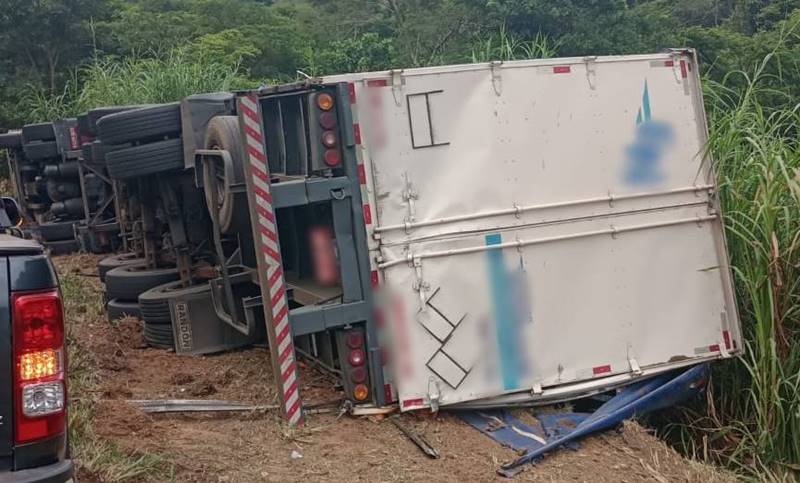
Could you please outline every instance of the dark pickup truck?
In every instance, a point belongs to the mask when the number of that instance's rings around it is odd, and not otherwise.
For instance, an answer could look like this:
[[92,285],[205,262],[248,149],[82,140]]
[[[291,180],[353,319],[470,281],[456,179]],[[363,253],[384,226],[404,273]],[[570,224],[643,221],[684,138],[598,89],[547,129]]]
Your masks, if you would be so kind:
[[[39,243],[3,233],[0,237],[0,482],[60,482],[73,481],[73,464],[69,458],[66,427],[66,349],[64,341],[64,320],[60,292],[55,271],[50,260]],[[0,225],[10,217],[0,216]]]

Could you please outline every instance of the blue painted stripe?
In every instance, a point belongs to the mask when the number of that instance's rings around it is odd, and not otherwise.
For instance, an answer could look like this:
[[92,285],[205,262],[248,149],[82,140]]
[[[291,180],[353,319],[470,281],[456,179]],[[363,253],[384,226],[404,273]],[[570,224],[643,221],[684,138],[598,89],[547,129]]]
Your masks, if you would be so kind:
[[[487,250],[490,285],[498,348],[504,389],[509,390],[517,389],[519,385],[517,343],[516,321],[514,315],[508,276],[502,248]],[[486,246],[502,244],[502,238],[499,233],[485,235]]]
[[646,79],[645,81],[642,104],[643,118],[644,121],[649,122],[651,119],[651,108],[650,104],[649,91],[647,81]]

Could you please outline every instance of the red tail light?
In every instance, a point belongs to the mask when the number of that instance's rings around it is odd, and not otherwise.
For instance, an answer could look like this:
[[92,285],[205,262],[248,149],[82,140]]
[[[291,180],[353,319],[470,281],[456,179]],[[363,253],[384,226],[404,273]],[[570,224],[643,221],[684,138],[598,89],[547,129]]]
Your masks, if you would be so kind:
[[64,327],[62,306],[57,289],[40,292],[16,293],[11,296],[12,309],[14,373],[15,438],[16,443],[32,441],[63,433],[65,429],[66,392],[65,377]]
[[338,166],[341,162],[341,156],[338,150],[334,149],[329,149],[325,151],[324,160],[325,164],[331,167]]

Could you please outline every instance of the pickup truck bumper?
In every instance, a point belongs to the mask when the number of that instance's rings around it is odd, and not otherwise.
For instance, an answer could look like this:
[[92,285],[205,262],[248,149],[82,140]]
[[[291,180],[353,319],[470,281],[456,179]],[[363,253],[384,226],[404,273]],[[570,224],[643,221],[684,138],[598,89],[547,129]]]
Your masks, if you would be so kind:
[[73,481],[74,467],[72,460],[66,460],[46,466],[11,472],[0,473],[0,483],[63,483]]

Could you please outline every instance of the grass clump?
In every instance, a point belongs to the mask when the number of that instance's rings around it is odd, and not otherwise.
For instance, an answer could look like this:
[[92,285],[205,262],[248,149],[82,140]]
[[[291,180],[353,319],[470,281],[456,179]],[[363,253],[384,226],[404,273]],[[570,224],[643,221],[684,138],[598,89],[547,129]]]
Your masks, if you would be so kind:
[[782,78],[765,74],[773,56],[768,56],[752,74],[733,72],[720,83],[705,81],[705,93],[710,129],[710,138],[707,148],[714,161],[727,236],[728,248],[734,274],[745,343],[743,356],[737,362],[716,366],[709,411],[694,421],[686,443],[697,456],[711,457],[751,477],[777,479],[797,478],[800,473],[800,326],[800,152],[798,133],[800,107],[796,100],[774,88],[782,83]]
[[208,56],[193,55],[181,49],[176,49],[163,54],[135,55],[121,59],[114,57],[98,57],[94,61],[75,72],[60,95],[52,95],[45,89],[30,87],[19,102],[26,114],[26,122],[43,122],[76,116],[93,108],[105,106],[163,103],[178,101],[187,96],[199,93],[226,91],[255,87],[253,81],[248,80],[239,63],[223,62]]

